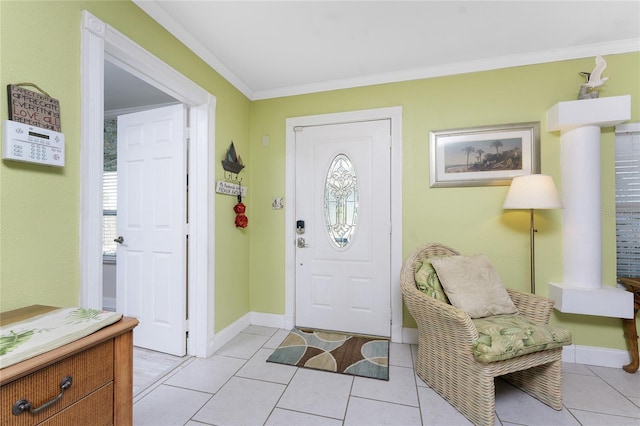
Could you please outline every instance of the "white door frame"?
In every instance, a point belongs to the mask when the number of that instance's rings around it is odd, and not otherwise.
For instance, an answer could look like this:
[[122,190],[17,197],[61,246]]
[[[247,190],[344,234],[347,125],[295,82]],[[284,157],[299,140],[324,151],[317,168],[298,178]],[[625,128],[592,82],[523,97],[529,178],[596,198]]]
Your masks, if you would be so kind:
[[402,106],[385,108],[290,118],[286,120],[286,148],[285,233],[285,328],[292,329],[295,324],[295,243],[296,239],[295,226],[295,207],[296,203],[295,194],[295,135],[294,128],[300,126],[323,125],[382,119],[391,119],[391,139],[390,143],[391,155],[391,225],[392,229],[391,242],[391,321],[391,341],[396,342],[402,342],[402,331],[403,325],[402,310],[402,297],[400,289],[400,272],[402,261]]
[[190,146],[188,155],[189,181],[189,249],[188,323],[189,337],[187,345],[188,354],[206,358],[214,353],[214,273],[215,269],[214,234],[214,194],[208,182],[213,178],[215,127],[216,98],[125,36],[88,12],[83,10],[81,58],[81,85],[80,222],[80,249],[81,285],[80,302],[82,306],[102,309],[102,193],[104,98],[104,62],[106,58],[137,77],[170,95],[189,107]]

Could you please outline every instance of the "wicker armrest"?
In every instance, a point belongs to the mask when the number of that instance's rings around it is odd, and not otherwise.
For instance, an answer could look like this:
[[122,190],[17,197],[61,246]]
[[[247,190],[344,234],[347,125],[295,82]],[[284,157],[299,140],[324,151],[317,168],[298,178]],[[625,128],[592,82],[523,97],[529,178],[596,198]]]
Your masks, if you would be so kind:
[[551,313],[553,309],[554,301],[548,298],[529,293],[520,292],[512,289],[507,289],[510,297],[516,306],[519,312],[519,314],[538,323],[547,324],[549,321]]

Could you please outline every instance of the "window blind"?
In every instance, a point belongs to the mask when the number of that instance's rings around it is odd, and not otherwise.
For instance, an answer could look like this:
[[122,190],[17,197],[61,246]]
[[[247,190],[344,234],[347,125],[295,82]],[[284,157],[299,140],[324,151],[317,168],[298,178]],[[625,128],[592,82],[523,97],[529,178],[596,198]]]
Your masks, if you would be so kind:
[[117,245],[114,241],[117,236],[116,222],[117,220],[117,171],[107,171],[103,173],[103,256],[105,260],[115,260],[117,249]]
[[617,260],[617,276],[622,277],[640,277],[640,122],[616,127],[615,150],[615,158],[616,190],[615,194],[616,206],[616,238]]

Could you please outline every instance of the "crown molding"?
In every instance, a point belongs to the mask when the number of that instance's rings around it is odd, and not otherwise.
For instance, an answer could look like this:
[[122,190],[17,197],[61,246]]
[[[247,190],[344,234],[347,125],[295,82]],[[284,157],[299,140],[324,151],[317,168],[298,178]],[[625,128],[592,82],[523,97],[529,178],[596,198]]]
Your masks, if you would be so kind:
[[354,78],[328,81],[296,86],[278,88],[253,92],[252,100],[258,100],[328,91],[415,80],[462,74],[559,61],[583,58],[592,56],[636,52],[640,51],[640,38],[603,43],[585,45],[566,48],[498,57],[480,60],[445,64],[437,66],[413,69],[390,73],[381,73]]

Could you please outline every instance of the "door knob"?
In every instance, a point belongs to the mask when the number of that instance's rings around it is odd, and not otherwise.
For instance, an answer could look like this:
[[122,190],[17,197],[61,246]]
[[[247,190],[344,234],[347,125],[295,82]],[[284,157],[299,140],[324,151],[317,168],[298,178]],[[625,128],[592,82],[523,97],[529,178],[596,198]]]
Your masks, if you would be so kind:
[[119,243],[117,244],[122,244],[124,242],[124,238],[122,236],[118,236],[115,240],[114,238],[114,242]]
[[300,248],[305,248],[309,246],[306,242],[304,238],[300,237],[297,240],[297,247]]

